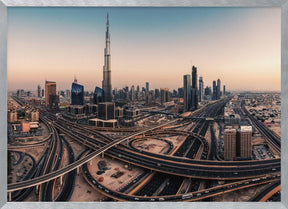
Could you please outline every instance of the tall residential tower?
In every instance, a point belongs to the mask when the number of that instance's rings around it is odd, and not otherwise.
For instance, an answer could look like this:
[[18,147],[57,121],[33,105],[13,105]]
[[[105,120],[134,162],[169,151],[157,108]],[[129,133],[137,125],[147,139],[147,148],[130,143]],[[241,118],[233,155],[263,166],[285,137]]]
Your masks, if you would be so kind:
[[252,126],[240,126],[239,131],[238,129],[237,144],[237,153],[239,157],[248,158],[252,156]]
[[224,159],[227,160],[234,160],[234,159],[236,156],[236,129],[232,129],[232,127],[230,127],[224,130]]
[[216,87],[217,89],[216,85],[216,81],[214,79],[213,83],[212,87],[213,85],[213,89],[212,100],[217,100],[217,91]]
[[71,94],[71,104],[74,105],[84,105],[84,86],[77,83],[77,79],[75,78],[74,77],[74,82],[72,83]]
[[217,100],[220,99],[221,95],[221,81],[219,78],[217,81],[216,93],[217,92],[216,94],[216,98]]
[[37,87],[37,95],[40,99],[41,95],[41,86],[39,84]]
[[109,15],[107,12],[106,34],[106,47],[104,51],[104,60],[103,73],[102,88],[104,92],[104,101],[107,102],[111,102],[112,100],[112,94],[111,75],[111,63],[110,46],[110,42],[109,23]]
[[45,81],[45,105],[47,108],[50,104],[50,102],[48,101],[50,101],[49,97],[53,96],[51,95],[56,95],[56,82],[50,81]]
[[199,78],[199,102],[203,101],[204,97],[204,83],[203,78],[201,75]]
[[192,107],[195,111],[198,107],[198,95],[197,74],[197,69],[193,64],[192,69],[192,82],[191,89],[192,93],[191,91],[192,97]]
[[183,80],[183,90],[184,106],[184,112],[189,111],[192,105],[191,88],[191,77],[188,73],[188,75],[184,75]]

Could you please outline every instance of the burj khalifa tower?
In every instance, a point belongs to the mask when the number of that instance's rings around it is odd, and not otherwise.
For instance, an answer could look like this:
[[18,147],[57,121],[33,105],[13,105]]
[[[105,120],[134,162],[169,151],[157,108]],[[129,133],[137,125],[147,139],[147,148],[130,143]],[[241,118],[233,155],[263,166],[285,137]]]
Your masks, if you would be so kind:
[[104,50],[104,60],[103,73],[102,88],[104,92],[104,101],[107,102],[111,102],[112,100],[112,95],[111,76],[111,63],[110,46],[110,42],[109,23],[109,15],[107,11],[107,15],[106,32],[106,46]]

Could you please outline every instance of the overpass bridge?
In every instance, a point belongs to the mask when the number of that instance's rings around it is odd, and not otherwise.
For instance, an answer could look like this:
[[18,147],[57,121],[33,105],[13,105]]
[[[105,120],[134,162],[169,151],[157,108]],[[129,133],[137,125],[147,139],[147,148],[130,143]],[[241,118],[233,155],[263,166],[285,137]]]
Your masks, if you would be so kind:
[[226,119],[223,117],[210,117],[206,116],[208,117],[194,116],[186,116],[182,114],[176,113],[171,113],[164,111],[156,111],[142,110],[142,112],[146,112],[151,114],[157,114],[169,115],[173,116],[175,118],[179,118],[188,119],[195,120],[193,119],[198,120],[196,119],[200,120],[215,121],[223,121]]
[[[73,170],[90,161],[91,159],[115,146],[120,143],[133,137],[156,129],[177,121],[181,118],[178,118],[174,120],[162,125],[138,132],[127,137],[113,141],[107,144],[100,148],[89,142],[90,147],[97,150],[86,157],[69,165],[64,168],[37,178],[29,180],[8,185],[8,192],[16,191],[16,190],[29,187],[38,185],[56,178],[60,177]],[[179,174],[187,169],[188,164],[183,167],[179,168],[171,166],[170,162],[165,165],[165,163],[158,167],[153,164],[158,161],[163,161],[164,158],[154,157],[150,160],[151,156],[146,156],[147,161],[149,157],[150,165],[145,167],[159,171],[169,173],[175,175],[192,176],[188,173]],[[227,167],[223,167],[219,169],[219,165],[215,161],[208,162],[210,161],[191,161],[193,166],[189,165],[189,167],[194,169],[193,165],[194,166],[198,164],[198,171],[200,166],[202,169],[197,175],[203,174],[203,172],[207,172],[210,168],[212,173],[215,173],[216,176],[211,177],[217,179],[217,174],[227,169]],[[269,161],[263,162],[257,162],[258,166],[258,171],[263,169],[266,167],[266,173],[270,169],[271,173],[280,171],[280,159],[276,159],[268,162]],[[229,169],[233,169],[225,171],[228,173],[235,169],[237,170],[239,166],[237,162],[233,162]],[[131,154],[126,156],[126,161],[131,162],[135,153]],[[143,158],[145,155],[138,153],[138,162],[143,162]],[[78,138],[78,140],[82,140],[88,142],[86,138],[83,140],[83,136],[74,136],[74,138]],[[123,156],[119,157],[118,155],[117,159],[123,160]],[[255,171],[255,168],[249,166],[251,167],[251,171]],[[240,179],[244,177],[239,175],[237,178]],[[122,154],[125,154],[126,150],[122,150]],[[267,164],[269,164],[272,163],[270,167],[267,167]],[[215,162],[217,166],[212,166]],[[209,169],[204,169],[208,165]],[[245,177],[243,178],[251,178],[251,176]],[[72,136],[76,133],[70,133]],[[226,165],[229,165],[229,162],[226,162]],[[172,171],[171,172],[171,168],[176,170]],[[171,159],[167,160],[164,161],[171,161]],[[178,164],[180,162],[173,162]],[[183,160],[189,160],[187,159],[180,159]],[[181,166],[183,164],[181,161]],[[233,174],[238,176],[238,174]],[[262,167],[259,165],[262,164]],[[217,168],[215,171],[215,167]],[[254,162],[253,161],[252,166]]]
[[270,175],[265,176],[260,178],[255,178],[247,180],[244,180],[226,184],[213,187],[183,194],[168,195],[162,196],[140,196],[129,194],[124,193],[110,189],[102,185],[93,178],[88,169],[87,164],[82,166],[82,170],[84,178],[90,185],[93,188],[103,194],[115,200],[122,201],[120,202],[127,201],[147,201],[151,202],[172,201],[180,201],[184,202],[197,201],[211,197],[234,191],[241,189],[247,188],[260,185],[267,184],[271,182],[279,181],[280,177],[280,174]]
[[278,181],[276,181],[272,183],[267,185],[263,190],[258,193],[253,197],[250,200],[250,201],[265,202],[275,194],[281,190],[281,184],[279,179]]
[[[231,173],[228,168],[233,169],[240,169],[239,166],[226,166],[222,167],[217,166],[207,167],[206,163],[211,164],[218,163],[215,161],[200,161],[202,160],[195,161],[191,160],[194,164],[189,164],[181,162],[181,165],[177,161],[171,164],[171,161],[167,159],[163,160],[156,157],[146,156],[146,160],[144,162],[143,157],[145,155],[141,155],[136,159],[142,163],[137,163],[137,165],[162,172],[169,173],[175,175],[181,175],[190,177],[195,175],[189,174],[196,169],[200,172],[196,175],[203,175],[203,172],[211,171],[213,175],[217,175],[222,172],[227,173]],[[63,168],[58,170],[36,178],[25,181],[14,183],[8,185],[8,192],[16,191],[17,190],[34,186],[47,182],[51,180],[62,176],[88,162],[95,157],[115,146],[118,144],[138,135],[157,129],[161,127],[177,121],[177,119],[167,123],[148,129],[114,141],[105,145],[102,147],[90,147],[97,150],[83,158]],[[125,150],[120,152],[123,154],[118,154],[114,157],[122,160],[126,152],[126,161],[132,163],[133,158],[137,157],[137,153],[130,154]],[[274,162],[274,164],[272,160],[272,164],[270,167],[264,164],[264,166],[257,165],[259,168],[261,173],[266,168],[266,172],[271,171],[271,166],[276,167],[275,172],[280,169],[280,162]],[[231,178],[238,179],[244,178],[242,176],[238,175]],[[250,167],[254,177],[255,167]],[[141,165],[145,162],[150,164],[146,166]],[[183,160],[189,160],[187,159],[177,158]],[[163,155],[166,158],[170,156]],[[178,168],[179,165],[184,166]],[[215,176],[211,178],[219,178]],[[206,179],[208,177],[202,177]],[[229,165],[229,162],[226,163]],[[199,165],[197,165],[196,161]],[[191,168],[188,170],[186,169]],[[242,162],[239,163],[242,164]]]
[[161,127],[169,124],[178,120],[179,119],[175,119],[175,120],[167,122],[167,123],[138,132],[139,133],[131,134],[130,136],[119,139],[112,142],[102,147],[101,147],[96,151],[86,156],[86,157],[72,163],[61,169],[54,171],[51,172],[42,176],[24,181],[10,184],[7,185],[7,189],[8,193],[22,189],[27,188],[34,186],[36,186],[49,181],[55,179],[64,175],[88,162],[92,159],[97,156],[118,144],[127,140],[133,137]]

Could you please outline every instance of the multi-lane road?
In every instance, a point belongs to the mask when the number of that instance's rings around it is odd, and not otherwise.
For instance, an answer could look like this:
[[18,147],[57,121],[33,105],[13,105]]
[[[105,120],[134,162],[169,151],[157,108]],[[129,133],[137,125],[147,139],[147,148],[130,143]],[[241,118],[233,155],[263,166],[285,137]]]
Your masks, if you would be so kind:
[[[229,162],[225,161],[199,160],[173,156],[152,153],[134,149],[133,147],[125,146],[122,142],[132,139],[140,135],[148,136],[156,133],[157,134],[178,134],[192,137],[202,142],[207,142],[201,135],[205,135],[210,122],[201,120],[203,116],[198,118],[198,125],[201,127],[199,135],[194,133],[182,131],[170,130],[165,131],[161,130],[156,132],[154,131],[160,128],[186,119],[177,118],[167,123],[143,130],[122,138],[114,140],[109,137],[94,130],[88,130],[62,119],[58,119],[48,114],[44,117],[41,113],[41,118],[48,121],[49,124],[68,136],[96,151],[94,151],[83,158],[75,161],[70,160],[70,164],[63,168],[55,167],[53,171],[50,171],[43,175],[35,178],[24,181],[11,184],[8,185],[8,192],[19,190],[42,184],[63,176],[73,170],[75,177],[75,170],[103,152],[108,155],[120,160],[126,162],[148,169],[176,176],[190,177],[202,179],[235,180],[252,178],[258,182],[248,180],[248,185],[255,185],[259,183],[267,183],[267,177],[271,181],[275,179],[280,171],[280,159],[241,161],[233,161]],[[219,109],[219,106],[223,106],[228,100],[222,100],[204,109],[208,113],[205,117],[209,117],[209,113]],[[267,133],[266,135],[280,150],[280,144],[277,144],[276,139]],[[200,194],[208,197],[213,194],[213,189]],[[87,171],[85,176],[87,180],[93,182],[90,184],[95,184],[91,178],[90,180]],[[88,136],[92,134],[105,140],[96,139]],[[142,201],[148,201],[145,198],[135,197]],[[239,184],[232,187],[242,188]],[[51,195],[51,189],[45,189],[45,192],[49,191]],[[196,193],[193,199],[198,198]],[[230,190],[226,187],[225,191]],[[217,195],[220,191],[214,193]],[[111,194],[112,190],[107,193]],[[54,132],[53,135],[58,136]],[[73,178],[72,174],[69,178]],[[113,198],[117,198],[113,194]],[[265,130],[265,127],[260,127]],[[47,199],[50,199],[49,194]],[[129,200],[134,200],[129,197]],[[160,201],[163,199],[157,199]],[[181,196],[182,202],[183,197]]]
[[76,169],[85,163],[89,162],[90,160],[113,147],[118,144],[140,134],[146,133],[147,132],[161,127],[169,124],[179,119],[175,119],[174,121],[170,121],[164,124],[154,127],[148,129],[131,135],[114,141],[98,149],[94,152],[86,156],[86,157],[72,163],[63,168],[49,173],[40,177],[35,178],[20,182],[9,184],[8,185],[8,192],[16,191],[17,190],[26,188],[42,184],[49,181],[62,176]]
[[281,150],[281,141],[279,137],[269,129],[261,122],[251,115],[249,111],[245,108],[244,104],[243,103],[241,107],[244,112],[251,121],[253,126],[255,127],[272,147],[273,148],[280,154]]
[[147,196],[131,195],[119,192],[109,189],[98,182],[93,178],[88,169],[86,164],[82,167],[83,175],[86,180],[92,187],[100,192],[105,195],[113,199],[120,201],[195,201],[200,200],[230,192],[241,189],[260,185],[265,184],[276,181],[279,181],[280,175],[268,175],[264,177],[249,179],[250,180],[239,181],[214,187],[193,192],[182,194],[167,195],[159,196],[153,196],[155,195]]

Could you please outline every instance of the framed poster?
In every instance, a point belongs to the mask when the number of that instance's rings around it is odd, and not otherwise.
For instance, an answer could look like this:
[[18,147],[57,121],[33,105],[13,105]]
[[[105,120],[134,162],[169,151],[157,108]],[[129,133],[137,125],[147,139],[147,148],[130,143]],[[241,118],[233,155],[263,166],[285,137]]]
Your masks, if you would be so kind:
[[169,208],[175,207],[190,208],[224,207],[287,208],[287,186],[286,179],[287,153],[280,151],[286,148],[287,106],[287,1],[236,1],[137,2],[57,1],[1,1],[1,99],[0,103],[1,125],[1,202],[4,208],[32,208],[36,204],[41,207],[113,207],[136,207],[143,208],[147,206]]

